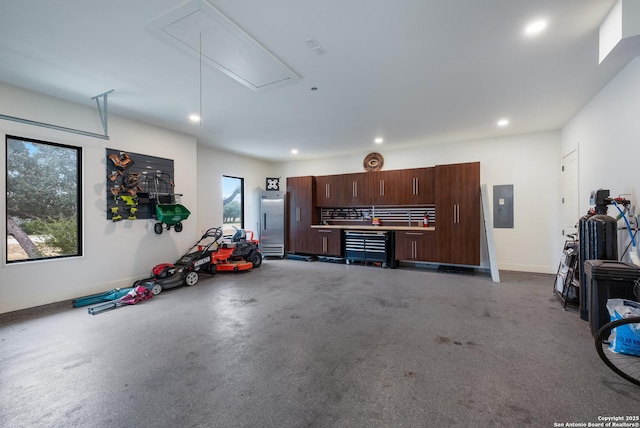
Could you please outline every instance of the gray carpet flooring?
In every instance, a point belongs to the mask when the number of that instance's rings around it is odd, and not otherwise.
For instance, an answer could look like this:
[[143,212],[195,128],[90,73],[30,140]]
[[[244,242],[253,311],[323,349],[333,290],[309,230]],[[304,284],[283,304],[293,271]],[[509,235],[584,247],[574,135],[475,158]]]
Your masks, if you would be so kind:
[[501,272],[501,283],[493,283],[487,274],[462,275],[405,267],[393,270],[369,266],[286,260],[265,260],[261,268],[241,273],[220,273],[213,277],[202,275],[198,284],[165,291],[147,302],[90,316],[85,308],[55,308],[0,316],[0,427],[512,427],[516,426],[551,427],[569,423],[591,424],[612,416],[633,417],[640,414],[640,389],[611,373],[596,354],[588,324],[580,319],[576,309],[565,310],[552,293],[553,275]]

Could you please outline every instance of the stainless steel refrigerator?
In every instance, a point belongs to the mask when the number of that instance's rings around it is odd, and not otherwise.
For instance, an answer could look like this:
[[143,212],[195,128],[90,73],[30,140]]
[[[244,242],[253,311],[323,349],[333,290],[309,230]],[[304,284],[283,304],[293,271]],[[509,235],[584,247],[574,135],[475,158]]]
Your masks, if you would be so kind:
[[284,192],[276,191],[267,191],[262,193],[261,198],[260,233],[260,251],[264,257],[273,256],[284,257],[285,241],[285,201]]

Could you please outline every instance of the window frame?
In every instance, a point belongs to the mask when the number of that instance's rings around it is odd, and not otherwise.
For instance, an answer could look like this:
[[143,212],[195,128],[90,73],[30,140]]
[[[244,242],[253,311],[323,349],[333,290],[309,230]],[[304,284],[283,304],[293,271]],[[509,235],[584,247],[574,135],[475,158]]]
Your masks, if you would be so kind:
[[[5,238],[5,251],[4,264],[8,266],[24,263],[37,262],[51,260],[75,258],[83,257],[84,253],[83,218],[83,195],[84,191],[83,172],[83,147],[72,145],[6,134],[5,137],[5,205],[4,214]],[[76,183],[75,187],[76,191],[75,204],[76,202],[76,243],[77,247],[75,252],[71,254],[53,255],[45,255],[35,258],[28,257],[23,259],[13,260],[9,260],[9,236],[10,236],[8,224],[9,216],[9,203],[10,199],[9,190],[9,150],[10,140],[21,142],[54,147],[73,151],[75,153]]]
[[244,210],[245,212],[244,205],[245,194],[244,185],[244,177],[238,177],[227,175],[223,175],[222,178],[223,195],[222,200],[223,204],[222,209],[222,213],[223,217],[222,224],[223,230],[225,225],[226,225],[224,215],[224,183],[225,179],[234,179],[240,181],[240,228],[244,230],[245,219]]

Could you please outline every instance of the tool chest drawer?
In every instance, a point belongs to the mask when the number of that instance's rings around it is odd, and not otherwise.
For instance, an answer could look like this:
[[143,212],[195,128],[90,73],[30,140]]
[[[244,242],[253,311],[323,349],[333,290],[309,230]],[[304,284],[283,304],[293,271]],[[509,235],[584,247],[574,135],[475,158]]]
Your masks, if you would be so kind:
[[390,262],[393,258],[393,247],[391,244],[391,233],[386,232],[350,231],[346,231],[344,238],[345,251],[344,249],[345,258],[348,264],[353,261],[374,262],[382,263],[383,267],[389,266]]

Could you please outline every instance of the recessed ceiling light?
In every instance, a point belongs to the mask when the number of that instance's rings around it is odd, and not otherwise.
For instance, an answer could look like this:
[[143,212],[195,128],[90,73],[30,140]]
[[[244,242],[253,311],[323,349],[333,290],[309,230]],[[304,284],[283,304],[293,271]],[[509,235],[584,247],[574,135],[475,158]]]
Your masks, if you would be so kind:
[[545,29],[547,25],[547,21],[542,19],[530,22],[525,28],[524,33],[529,36],[531,36],[536,35],[540,33]]
[[195,122],[200,122],[201,119],[199,115],[195,114],[193,114],[189,116],[190,121]]
[[293,154],[298,154],[298,149],[292,149],[291,152]]
[[497,121],[497,126],[501,127],[505,127],[509,124],[509,120],[507,119],[501,119]]
[[378,144],[382,144],[384,141],[385,140],[381,137],[378,137],[374,139],[374,143]]

